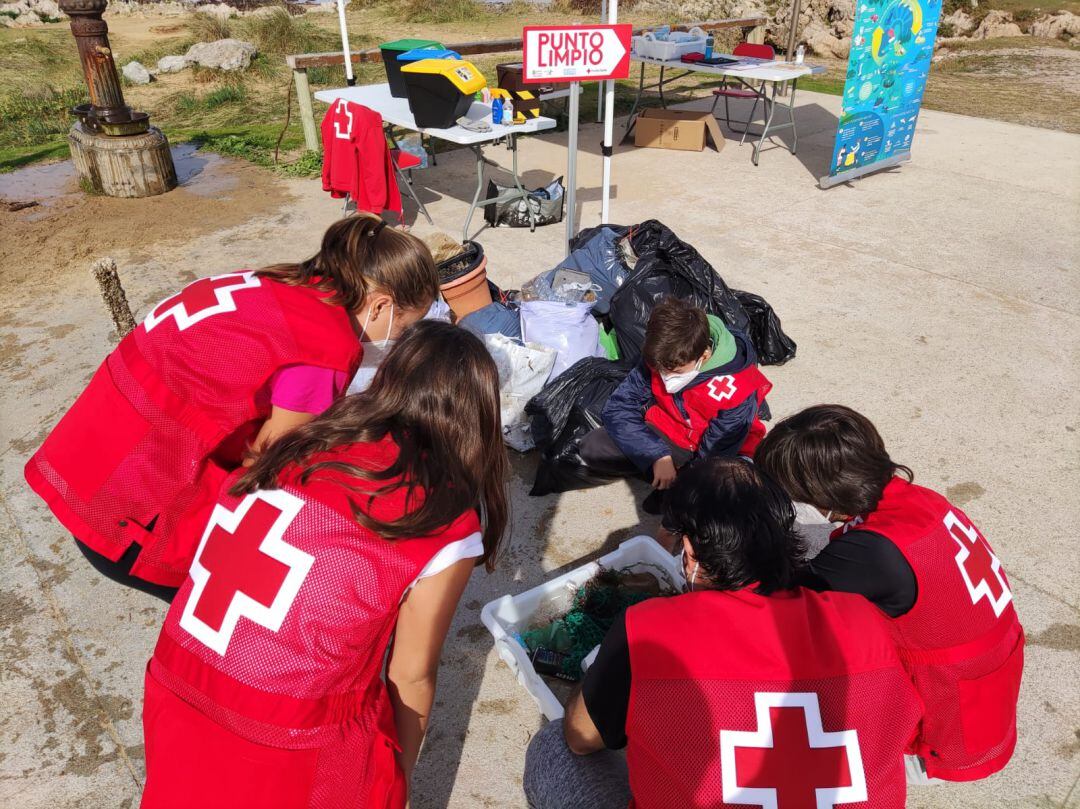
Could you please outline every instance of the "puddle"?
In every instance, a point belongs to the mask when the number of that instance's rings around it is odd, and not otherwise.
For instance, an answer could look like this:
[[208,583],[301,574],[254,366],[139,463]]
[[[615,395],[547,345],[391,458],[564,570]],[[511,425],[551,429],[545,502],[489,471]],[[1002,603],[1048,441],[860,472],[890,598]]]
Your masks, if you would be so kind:
[[[26,211],[25,218],[32,221],[45,215],[48,207],[58,202],[81,193],[73,163],[68,161],[31,166],[0,175],[0,209]],[[199,151],[194,144],[181,144],[171,149],[180,186],[191,193],[208,198],[216,198],[228,194],[239,186],[238,178],[230,172],[224,171],[228,164],[228,160],[213,152]]]

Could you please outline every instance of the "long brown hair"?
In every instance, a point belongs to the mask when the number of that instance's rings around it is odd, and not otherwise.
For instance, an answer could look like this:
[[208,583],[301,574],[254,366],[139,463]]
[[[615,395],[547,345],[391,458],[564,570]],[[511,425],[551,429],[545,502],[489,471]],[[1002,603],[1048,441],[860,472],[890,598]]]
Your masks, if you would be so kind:
[[292,285],[310,285],[333,294],[329,300],[355,313],[362,307],[369,291],[376,288],[389,295],[399,307],[412,308],[428,307],[439,294],[438,273],[429,250],[421,240],[403,231],[387,226],[383,220],[370,215],[359,215],[337,221],[325,231],[319,253],[302,262],[275,264],[258,270],[257,275]]
[[[508,520],[508,461],[502,439],[498,374],[493,360],[479,339],[464,329],[437,321],[421,321],[406,332],[380,365],[368,391],[339,400],[317,419],[288,433],[266,450],[232,489],[234,496],[277,486],[280,474],[290,464],[300,464],[299,482],[304,483],[321,470],[334,470],[364,481],[384,482],[362,494],[366,507],[379,496],[406,486],[406,513],[395,521],[379,522],[354,500],[351,507],[358,522],[387,540],[425,536],[450,523],[469,508],[479,508],[483,521],[484,562],[490,571]],[[386,469],[371,469],[340,461],[311,461],[312,456],[347,444],[378,441],[389,435],[400,450],[397,459]]]
[[770,430],[755,452],[754,462],[785,490],[793,500],[850,516],[866,515],[875,510],[886,486],[897,473],[913,480],[912,469],[892,461],[877,430],[868,418],[848,407],[836,404],[824,404],[811,407],[782,420]]

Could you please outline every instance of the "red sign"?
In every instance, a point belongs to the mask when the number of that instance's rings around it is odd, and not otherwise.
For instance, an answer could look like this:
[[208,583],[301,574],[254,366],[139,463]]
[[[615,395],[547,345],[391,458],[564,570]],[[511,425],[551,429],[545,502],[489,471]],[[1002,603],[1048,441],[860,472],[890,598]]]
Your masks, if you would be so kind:
[[548,83],[620,79],[628,77],[632,29],[630,24],[613,25],[547,26],[531,26],[523,28],[523,82],[528,83]]

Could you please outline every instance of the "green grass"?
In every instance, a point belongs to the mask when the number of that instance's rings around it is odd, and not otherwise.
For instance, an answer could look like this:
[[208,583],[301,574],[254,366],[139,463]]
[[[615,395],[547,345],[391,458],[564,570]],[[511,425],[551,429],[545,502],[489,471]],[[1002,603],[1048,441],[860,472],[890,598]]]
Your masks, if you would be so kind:
[[69,108],[88,101],[88,95],[82,87],[57,88],[46,86],[34,91],[15,91],[0,97],[0,119],[3,123],[0,133],[0,148],[39,146],[53,136],[66,134],[73,120]]
[[247,98],[247,93],[243,84],[238,83],[223,86],[208,93],[203,99],[206,108],[212,110],[218,107],[229,104],[236,104],[244,102]]

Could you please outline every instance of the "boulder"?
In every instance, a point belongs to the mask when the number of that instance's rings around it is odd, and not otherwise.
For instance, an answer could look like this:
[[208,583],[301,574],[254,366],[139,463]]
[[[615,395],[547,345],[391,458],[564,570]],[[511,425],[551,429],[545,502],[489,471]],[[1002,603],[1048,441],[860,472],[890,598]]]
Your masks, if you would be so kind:
[[160,58],[157,64],[156,72],[164,74],[175,73],[182,71],[188,68],[190,63],[186,55],[169,55]]
[[20,28],[40,25],[42,21],[33,11],[27,11],[20,14],[12,21],[12,27]]
[[942,22],[949,24],[956,35],[966,34],[971,31],[976,27],[975,20],[962,9],[958,9],[951,14],[942,18]]
[[1034,36],[1051,39],[1069,39],[1080,36],[1080,16],[1066,11],[1044,16],[1033,22],[1030,33]]
[[1023,36],[1022,30],[1013,20],[1011,14],[998,10],[994,10],[989,12],[979,25],[972,36],[972,38],[981,40]]
[[58,4],[55,0],[31,0],[31,5],[32,9],[39,17],[56,19],[61,18],[62,14]]
[[205,68],[232,71],[244,70],[249,66],[252,58],[257,52],[254,44],[240,40],[229,38],[207,43],[196,43],[189,48],[185,55],[189,63],[193,63]]
[[202,3],[193,7],[193,11],[219,17],[224,19],[228,19],[237,15],[238,11],[230,5],[223,3]]
[[848,56],[850,46],[849,42],[834,35],[831,31],[815,20],[806,26],[802,32],[802,39],[811,52],[820,56],[842,59]]
[[150,83],[152,78],[150,72],[140,63],[136,61],[128,62],[123,68],[122,71],[123,76],[131,83],[137,85],[145,85]]
[[13,2],[0,4],[0,12],[9,17],[13,14],[17,16],[31,11],[30,3],[26,0],[19,0],[19,2]]

